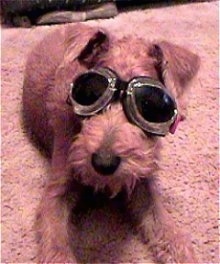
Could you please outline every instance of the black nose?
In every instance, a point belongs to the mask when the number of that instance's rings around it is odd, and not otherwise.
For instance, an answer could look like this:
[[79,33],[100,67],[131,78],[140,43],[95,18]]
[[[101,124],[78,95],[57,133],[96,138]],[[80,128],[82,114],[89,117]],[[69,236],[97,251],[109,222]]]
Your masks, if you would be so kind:
[[95,170],[99,173],[103,175],[109,175],[114,173],[118,167],[120,163],[121,159],[119,156],[117,156],[110,152],[97,152],[92,154],[91,162]]

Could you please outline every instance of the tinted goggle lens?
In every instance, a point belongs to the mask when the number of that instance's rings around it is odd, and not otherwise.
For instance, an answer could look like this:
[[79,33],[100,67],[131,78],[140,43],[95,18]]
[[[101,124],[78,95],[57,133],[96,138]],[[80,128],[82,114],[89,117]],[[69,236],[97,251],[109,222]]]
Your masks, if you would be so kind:
[[170,120],[171,120],[174,115],[174,111],[176,107],[174,100],[163,90],[160,88],[148,85],[144,85],[134,89],[134,93],[135,103],[138,110],[142,117],[146,120],[153,123],[159,123],[166,122]]
[[105,92],[108,87],[108,79],[105,77],[97,73],[93,72],[89,72],[80,76],[75,80],[74,85],[74,89],[72,89],[71,94],[73,100],[79,104],[84,106],[88,106],[94,104]]

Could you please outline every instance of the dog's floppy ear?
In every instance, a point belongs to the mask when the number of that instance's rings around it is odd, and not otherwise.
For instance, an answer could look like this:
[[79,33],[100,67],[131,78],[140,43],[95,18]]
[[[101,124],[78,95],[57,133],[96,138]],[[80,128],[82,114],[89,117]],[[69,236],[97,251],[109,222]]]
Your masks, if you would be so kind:
[[65,37],[65,60],[72,61],[77,60],[81,63],[85,64],[88,67],[92,67],[99,54],[104,51],[108,49],[109,38],[107,34],[104,30],[100,28],[92,27],[82,24],[78,24],[76,25],[67,27]]
[[168,89],[170,89],[172,93],[175,97],[182,113],[182,115],[185,115],[186,107],[186,102],[185,93],[188,89],[190,82],[194,77],[198,71],[200,62],[200,60],[198,56],[190,51],[184,48],[170,43],[166,41],[162,41],[157,43],[152,44],[149,50],[149,55],[155,59],[155,66],[157,70],[159,77],[164,83]]

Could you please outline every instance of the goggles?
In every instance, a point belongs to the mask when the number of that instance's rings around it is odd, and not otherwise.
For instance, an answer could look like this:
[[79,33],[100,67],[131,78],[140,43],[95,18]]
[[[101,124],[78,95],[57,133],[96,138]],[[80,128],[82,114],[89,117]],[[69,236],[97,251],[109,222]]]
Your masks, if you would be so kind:
[[103,110],[117,99],[120,99],[123,107],[124,112],[129,121],[139,127],[145,132],[161,136],[165,136],[169,131],[172,133],[178,114],[176,102],[164,85],[160,82],[151,78],[142,76],[133,78],[128,82],[121,81],[115,72],[108,68],[94,68],[78,76],[71,84],[70,93],[67,102],[72,105],[76,114],[80,116],[86,117],[94,115]]

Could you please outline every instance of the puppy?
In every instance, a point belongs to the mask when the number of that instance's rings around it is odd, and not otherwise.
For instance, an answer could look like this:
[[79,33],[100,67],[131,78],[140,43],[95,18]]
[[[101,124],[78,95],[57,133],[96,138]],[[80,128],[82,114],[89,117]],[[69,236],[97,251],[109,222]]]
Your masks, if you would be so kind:
[[77,263],[70,240],[76,237],[77,229],[72,220],[72,213],[77,206],[85,186],[90,186],[97,192],[103,192],[113,199],[121,193],[125,193],[124,207],[129,213],[132,222],[152,251],[155,261],[163,263],[195,263],[196,259],[189,237],[177,228],[161,203],[155,178],[159,160],[160,138],[170,132],[174,133],[179,121],[183,120],[186,113],[185,95],[191,81],[197,73],[199,66],[198,56],[183,48],[164,41],[149,43],[140,38],[129,36],[118,40],[101,29],[80,24],[60,28],[51,33],[33,49],[28,58],[24,77],[23,106],[26,123],[51,156],[51,174],[46,185],[37,216],[39,239],[39,263]]

